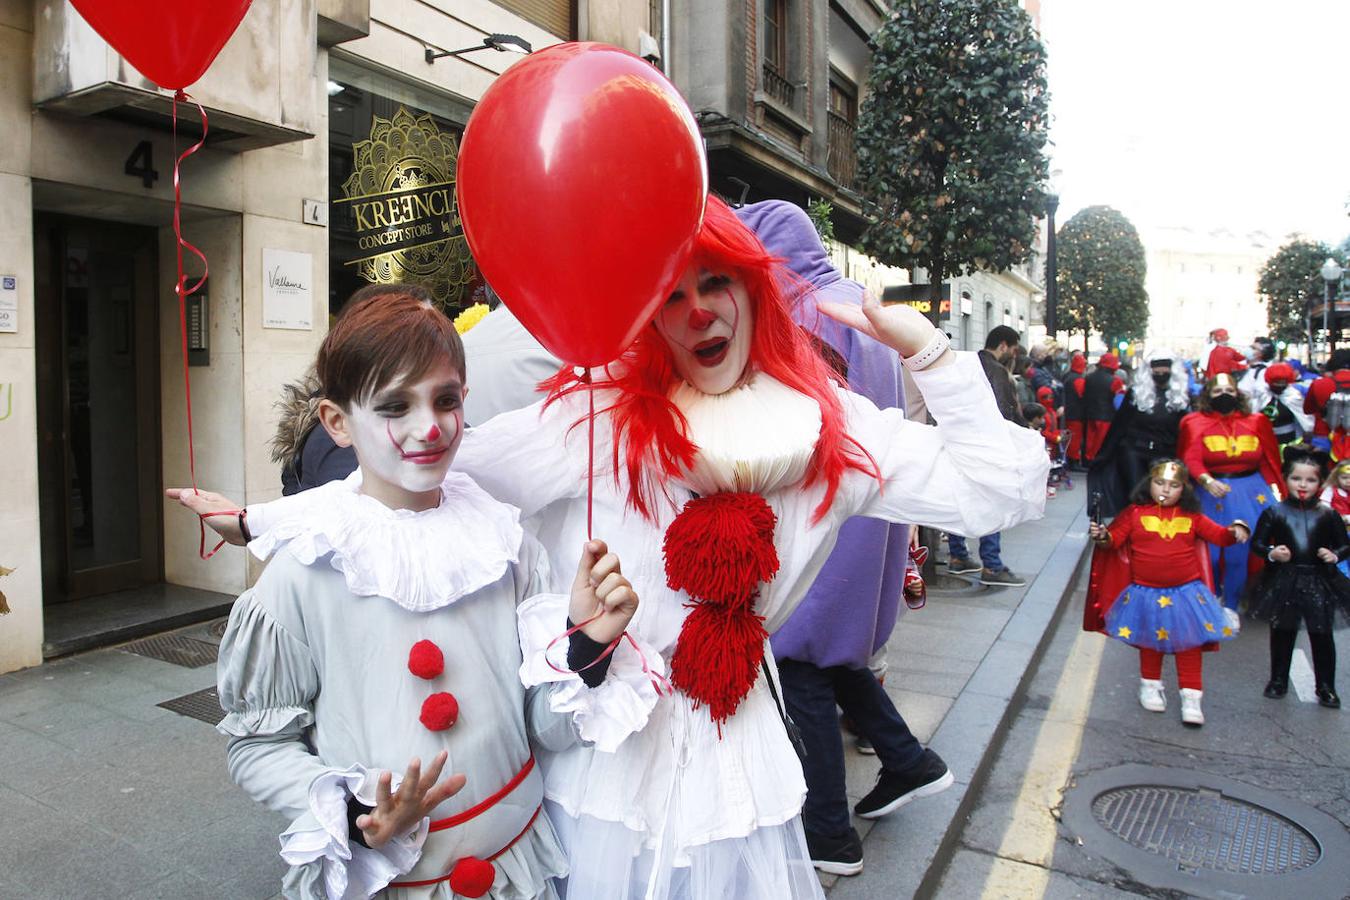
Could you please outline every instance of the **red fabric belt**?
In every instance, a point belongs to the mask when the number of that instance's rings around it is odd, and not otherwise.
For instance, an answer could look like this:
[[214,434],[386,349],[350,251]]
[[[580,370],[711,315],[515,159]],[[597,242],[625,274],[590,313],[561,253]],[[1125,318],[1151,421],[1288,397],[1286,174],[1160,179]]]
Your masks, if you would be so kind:
[[[487,857],[484,861],[490,863],[501,856],[527,834],[533,826],[542,810],[540,805],[535,811],[526,825],[519,834],[498,851],[491,856]],[[433,879],[414,881],[395,881],[390,883],[389,887],[404,887],[427,886],[439,883],[450,879],[454,874],[455,867],[461,861],[457,860],[444,875]],[[532,756],[527,768],[533,765]]]
[[439,820],[431,821],[429,828],[430,832],[435,832],[457,826],[474,818],[501,801],[523,782],[532,770],[535,764],[535,759],[532,754],[520,771],[500,789],[496,792],[477,804],[455,815]]

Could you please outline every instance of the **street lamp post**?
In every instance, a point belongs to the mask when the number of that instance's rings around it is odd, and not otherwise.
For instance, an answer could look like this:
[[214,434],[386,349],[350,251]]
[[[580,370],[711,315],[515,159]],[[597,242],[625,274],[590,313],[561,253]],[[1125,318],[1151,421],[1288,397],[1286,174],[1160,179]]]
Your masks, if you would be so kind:
[[1332,302],[1331,288],[1333,283],[1339,282],[1344,270],[1334,258],[1328,257],[1320,269],[1320,274],[1324,281],[1324,304],[1323,327],[1327,334],[1328,348],[1328,360],[1336,348],[1335,332],[1331,329],[1335,318],[1330,314]]
[[1046,305],[1045,314],[1045,324],[1048,338],[1053,341],[1057,334],[1057,268],[1055,219],[1059,198],[1056,193],[1048,193],[1047,198],[1047,234],[1045,286]]

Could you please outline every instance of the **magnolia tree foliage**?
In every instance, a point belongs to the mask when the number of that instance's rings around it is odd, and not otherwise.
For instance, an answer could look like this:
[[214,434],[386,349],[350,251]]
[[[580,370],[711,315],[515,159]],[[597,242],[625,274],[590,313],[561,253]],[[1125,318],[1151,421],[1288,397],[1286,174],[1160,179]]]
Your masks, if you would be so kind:
[[890,266],[927,269],[931,284],[964,270],[1002,271],[1027,259],[1035,239],[1035,220],[1045,214],[1047,99],[1044,50],[1027,14],[1015,0],[899,0],[891,3],[892,17],[875,33],[871,70],[856,133],[858,183],[871,223],[862,238],[862,249]]
[[1136,340],[1144,337],[1149,318],[1148,297],[1145,288],[1146,261],[1144,249],[1136,229],[1123,214],[1108,206],[1092,206],[1079,211],[1060,228],[1057,234],[1058,288],[1060,328],[1073,333],[1099,332],[1109,347],[1121,340]]
[[1295,239],[1281,247],[1262,267],[1259,274],[1258,291],[1266,300],[1268,328],[1272,339],[1303,343],[1307,338],[1307,302],[1311,298],[1314,305],[1320,305],[1324,296],[1325,284],[1319,272],[1327,257],[1334,257],[1344,266],[1347,255],[1341,251],[1334,251],[1327,244],[1303,239]]

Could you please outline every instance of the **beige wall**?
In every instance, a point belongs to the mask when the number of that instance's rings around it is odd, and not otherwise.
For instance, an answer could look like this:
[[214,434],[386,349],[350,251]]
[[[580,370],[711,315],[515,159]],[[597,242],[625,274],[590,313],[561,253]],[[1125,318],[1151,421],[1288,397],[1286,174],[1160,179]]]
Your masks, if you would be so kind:
[[42,626],[41,557],[39,541],[33,283],[33,249],[31,207],[29,97],[31,93],[31,4],[25,0],[0,0],[0,273],[19,277],[19,333],[0,335],[0,416],[8,414],[0,423],[0,457],[4,458],[5,476],[0,482],[0,565],[15,571],[0,580],[0,588],[13,612],[0,618],[0,672],[37,664],[41,659]]

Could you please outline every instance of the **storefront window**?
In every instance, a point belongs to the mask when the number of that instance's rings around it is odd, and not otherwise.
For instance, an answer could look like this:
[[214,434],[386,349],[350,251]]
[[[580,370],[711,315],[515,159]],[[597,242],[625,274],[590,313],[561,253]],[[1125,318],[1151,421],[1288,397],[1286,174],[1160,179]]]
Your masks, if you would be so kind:
[[470,106],[457,98],[439,95],[334,60],[329,79],[330,173],[330,314],[336,314],[353,291],[372,283],[406,282],[424,286],[451,316],[481,296],[483,286],[465,240],[455,197],[455,173],[459,142]]

